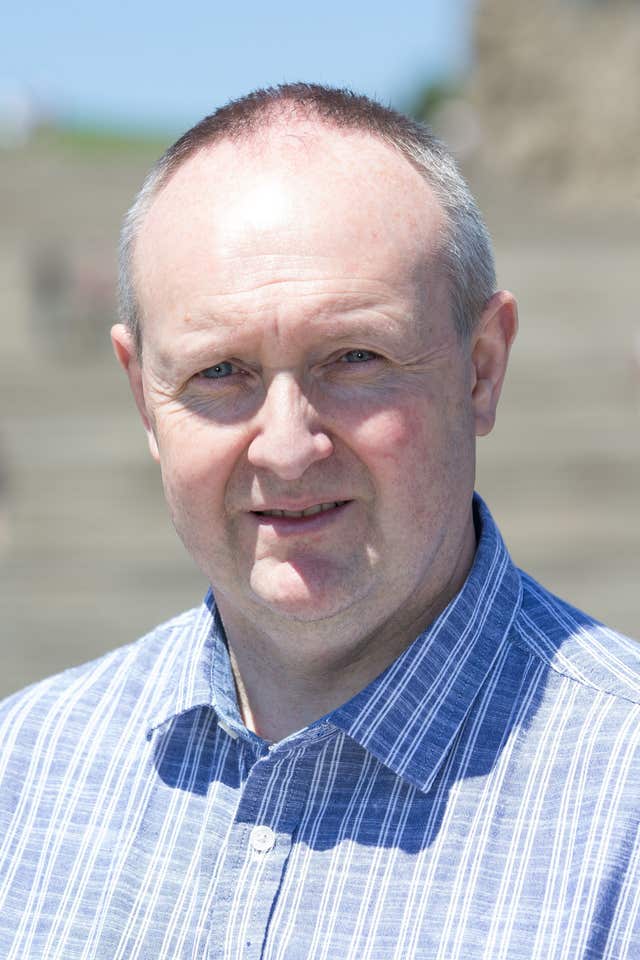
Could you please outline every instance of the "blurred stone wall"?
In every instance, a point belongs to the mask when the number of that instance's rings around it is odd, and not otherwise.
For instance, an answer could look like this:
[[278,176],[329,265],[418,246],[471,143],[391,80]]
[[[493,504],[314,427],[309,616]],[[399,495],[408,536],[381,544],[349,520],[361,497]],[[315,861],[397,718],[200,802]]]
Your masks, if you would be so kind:
[[480,160],[493,171],[542,188],[573,203],[631,203],[640,214],[640,2],[633,0],[586,2],[563,0],[479,0],[475,18],[474,43],[476,58],[467,93],[476,113],[482,134],[479,149]]

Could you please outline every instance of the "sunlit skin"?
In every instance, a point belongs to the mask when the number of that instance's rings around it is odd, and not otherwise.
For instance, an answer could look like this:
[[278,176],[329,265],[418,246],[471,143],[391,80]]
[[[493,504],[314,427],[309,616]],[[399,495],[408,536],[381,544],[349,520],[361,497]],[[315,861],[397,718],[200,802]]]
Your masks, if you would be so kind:
[[[228,637],[242,714],[247,725],[269,740],[278,740],[337,707],[378,675],[448,603],[462,585],[474,558],[475,538],[471,508],[475,435],[490,432],[516,321],[514,298],[504,292],[494,295],[469,342],[461,343],[454,329],[439,254],[444,216],[428,185],[402,157],[376,139],[291,120],[248,144],[220,144],[186,161],[155,201],[141,229],[136,252],[136,272],[143,315],[143,354],[139,362],[129,332],[118,324],[113,331],[114,348],[127,373],[148,434],[151,452],[161,465],[165,493],[176,529],[213,586]],[[272,510],[299,511],[322,504],[331,508],[304,518],[267,515]]]

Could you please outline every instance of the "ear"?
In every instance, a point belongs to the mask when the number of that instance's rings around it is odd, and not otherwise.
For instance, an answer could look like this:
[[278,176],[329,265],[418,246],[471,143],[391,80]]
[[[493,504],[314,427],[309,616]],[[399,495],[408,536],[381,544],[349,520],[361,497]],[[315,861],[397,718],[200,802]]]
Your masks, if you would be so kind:
[[124,324],[115,324],[111,330],[111,338],[115,354],[120,364],[126,372],[133,395],[144,426],[151,455],[158,463],[160,458],[156,439],[147,409],[144,391],[141,362],[139,359],[134,338],[129,329]]
[[495,420],[497,406],[507,366],[510,349],[516,334],[518,325],[516,300],[509,291],[497,291],[487,304],[472,336],[471,356],[473,369],[472,402],[475,414],[475,431],[477,436],[487,435],[492,430]]

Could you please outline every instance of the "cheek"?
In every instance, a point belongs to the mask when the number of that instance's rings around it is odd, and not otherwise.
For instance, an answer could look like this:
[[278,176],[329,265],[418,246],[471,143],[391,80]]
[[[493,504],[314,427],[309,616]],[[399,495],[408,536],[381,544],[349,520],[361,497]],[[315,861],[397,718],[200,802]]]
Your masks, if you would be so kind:
[[168,424],[158,430],[157,434],[163,483],[165,494],[174,514],[178,512],[184,514],[197,513],[205,507],[207,511],[218,508],[224,498],[224,493],[228,478],[242,450],[242,440],[233,431],[214,427],[211,423],[183,418],[179,423]]
[[422,514],[420,503],[423,488],[433,486],[425,458],[425,450],[434,446],[429,441],[429,424],[422,418],[417,418],[411,408],[397,408],[377,413],[361,423],[354,435],[354,450],[368,470],[374,488],[377,508],[378,521],[384,528],[388,525],[404,527],[407,515]]
[[368,467],[380,495],[391,494],[394,499],[394,510],[413,512],[418,517],[443,508],[451,498],[461,496],[461,490],[473,485],[474,444],[473,419],[468,411],[455,404],[448,406],[423,401],[399,405],[390,410],[379,411],[362,421],[353,434],[358,455]]
[[416,423],[406,412],[395,410],[391,412],[381,413],[372,417],[359,429],[357,438],[358,446],[368,461],[390,470],[404,462],[411,455],[416,439]]
[[393,470],[418,460],[424,448],[435,443],[435,435],[434,425],[424,409],[420,410],[417,404],[407,403],[376,411],[360,421],[352,430],[354,444],[363,460],[377,469]]

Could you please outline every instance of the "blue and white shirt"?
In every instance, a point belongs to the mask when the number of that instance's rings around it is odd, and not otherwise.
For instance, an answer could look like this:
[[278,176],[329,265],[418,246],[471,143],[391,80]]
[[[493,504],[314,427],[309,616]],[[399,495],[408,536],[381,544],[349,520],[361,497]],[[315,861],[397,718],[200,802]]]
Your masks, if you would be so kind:
[[0,706],[0,956],[5,960],[196,960],[409,960],[571,960],[640,958],[640,648],[559,600],[514,567],[488,511],[478,499],[476,506],[481,535],[473,568],[462,590],[431,626],[379,677],[341,708],[273,746],[245,729],[238,711],[227,649],[213,598],[129,646],[17,693]]

